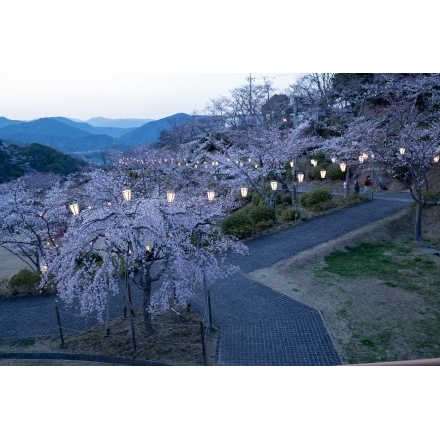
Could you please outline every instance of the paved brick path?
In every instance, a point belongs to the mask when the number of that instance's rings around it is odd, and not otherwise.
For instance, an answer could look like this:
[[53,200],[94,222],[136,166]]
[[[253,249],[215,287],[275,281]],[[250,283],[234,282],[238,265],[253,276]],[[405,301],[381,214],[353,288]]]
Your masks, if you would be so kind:
[[[250,254],[244,258],[232,255],[230,261],[240,266],[243,273],[210,286],[213,321],[220,329],[220,344],[218,352],[218,365],[337,365],[343,362],[323,322],[320,312],[274,291],[247,278],[246,274],[258,269],[270,266],[281,260],[291,257],[303,251],[394,214],[408,205],[408,201],[398,199],[392,200],[375,199],[371,202],[352,207],[302,223],[292,228],[261,237],[248,242]],[[199,296],[197,299],[201,305],[204,299]]]
[[[213,321],[220,329],[218,365],[336,365],[343,362],[323,322],[320,312],[291,299],[247,278],[246,274],[260,268],[264,268],[293,255],[395,213],[407,206],[407,201],[375,199],[371,202],[353,207],[302,223],[292,228],[261,237],[248,242],[250,253],[246,257],[231,255],[230,261],[240,266],[242,272],[227,280],[221,281],[210,287],[212,301]],[[55,311],[56,299],[50,296],[20,298],[0,298],[0,339],[14,339],[58,335]],[[63,326],[75,332],[97,322],[92,317],[86,320],[62,313]],[[122,298],[112,298],[111,316],[121,316],[123,304]],[[203,298],[199,296],[194,300],[195,308],[202,309]]]

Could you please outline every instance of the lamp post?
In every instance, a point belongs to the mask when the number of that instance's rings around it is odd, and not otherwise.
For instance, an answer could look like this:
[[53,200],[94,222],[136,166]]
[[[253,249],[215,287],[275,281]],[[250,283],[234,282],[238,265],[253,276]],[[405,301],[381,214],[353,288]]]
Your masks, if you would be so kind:
[[[136,315],[135,314],[132,306],[131,293],[131,288],[129,279],[128,268],[128,259],[131,252],[131,245],[132,244],[128,243],[125,265],[125,290],[126,294],[125,295],[124,314],[124,318],[126,318],[127,306],[127,302],[130,309],[130,313],[132,317]],[[131,189],[127,188],[122,191],[122,196],[124,201],[130,202],[132,198],[132,194]]]
[[243,187],[240,188],[241,194],[241,195],[243,198],[247,197],[248,193],[248,188],[243,186]]
[[[206,277],[206,271],[204,261],[203,264],[203,289],[205,298],[207,303],[208,311],[208,319],[209,329],[212,329],[212,314],[211,305],[210,290],[208,289]],[[197,247],[199,250],[202,249],[203,243],[203,231],[199,230],[197,233]],[[212,202],[215,197],[215,192],[212,190],[208,190],[207,193],[208,202]],[[241,194],[246,198],[248,189],[245,187],[241,187]]]
[[[167,192],[166,199],[168,204],[173,204],[175,200],[175,196],[176,194],[174,190],[168,190]],[[172,287],[173,289],[173,295],[174,299],[176,298],[176,294],[175,279],[173,275],[172,279],[173,283]],[[153,246],[148,244],[146,247],[147,250],[147,254],[151,253]],[[167,222],[167,228],[170,232],[171,228],[168,221]]]
[[276,192],[278,187],[278,183],[276,180],[272,180],[270,183],[271,188],[272,192],[272,196],[274,212],[274,216],[275,222],[277,222],[276,207],[276,199],[275,192]]
[[299,186],[304,180],[304,179],[305,176],[303,172],[299,172],[297,175],[298,181]]
[[298,203],[298,199],[296,182],[297,172],[297,158],[293,159],[290,163],[292,170],[292,205],[297,205]]
[[346,162],[341,162],[340,164],[340,168],[343,173],[345,172],[346,174],[345,182],[344,186],[345,192],[345,197],[348,197],[349,193],[349,170],[348,166]]

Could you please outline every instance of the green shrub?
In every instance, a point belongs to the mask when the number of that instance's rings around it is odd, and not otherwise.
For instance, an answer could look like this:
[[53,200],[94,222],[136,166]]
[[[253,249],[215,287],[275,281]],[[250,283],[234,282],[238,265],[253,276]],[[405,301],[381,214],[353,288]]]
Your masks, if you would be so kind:
[[346,176],[345,172],[342,172],[339,165],[335,164],[332,164],[327,167],[327,175],[330,179],[335,180],[345,180]]
[[428,203],[436,203],[440,202],[440,191],[430,190],[428,190],[424,192],[423,197],[425,202]]
[[312,210],[316,212],[325,212],[333,209],[337,207],[336,203],[332,200],[328,200],[321,203],[319,203],[310,208]]
[[221,222],[222,232],[228,235],[233,235],[240,239],[251,237],[257,230],[260,231],[268,228],[272,226],[274,221],[274,212],[272,208],[262,203],[256,206],[251,204],[233,213]]
[[301,205],[306,208],[313,210],[322,210],[321,207],[325,205],[327,202],[331,201],[333,197],[331,193],[323,189],[317,189],[312,192],[303,195],[300,200]]
[[290,193],[285,193],[280,196],[280,203],[283,204],[292,204],[292,194]]
[[222,231],[226,234],[235,236],[240,239],[249,237],[253,235],[254,231],[254,225],[251,219],[248,214],[244,211],[238,211],[225,218],[221,223]]
[[325,167],[319,164],[316,166],[312,166],[310,170],[309,177],[314,180],[322,180],[321,175],[320,173],[321,169],[325,169]]
[[274,221],[272,220],[262,220],[258,222],[255,226],[258,231],[262,231],[271,227],[272,226]]
[[247,204],[251,203],[255,194],[252,194],[249,190],[248,193],[246,197],[243,197],[239,191],[239,194],[237,196],[237,200],[246,204]]
[[283,210],[280,214],[280,218],[285,221],[295,221],[301,218],[301,215],[299,211],[292,208],[290,208]]
[[269,222],[267,221],[273,222],[274,218],[274,211],[271,207],[264,204],[260,204],[260,205],[253,207],[249,210],[249,215],[253,222],[256,224],[263,222]]
[[258,206],[262,201],[262,197],[258,194],[253,194],[252,197],[252,204],[256,206]]
[[13,294],[28,293],[34,293],[37,291],[40,281],[40,275],[38,272],[32,271],[28,269],[21,269],[18,273],[11,278],[9,284]]

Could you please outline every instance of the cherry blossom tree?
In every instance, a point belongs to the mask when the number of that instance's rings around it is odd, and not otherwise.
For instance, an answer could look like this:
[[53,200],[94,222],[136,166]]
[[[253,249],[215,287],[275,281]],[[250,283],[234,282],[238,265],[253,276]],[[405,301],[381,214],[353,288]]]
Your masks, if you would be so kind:
[[434,166],[434,157],[440,152],[440,74],[377,74],[374,82],[375,102],[375,113],[366,118],[376,123],[373,129],[366,133],[367,138],[371,139],[372,150],[375,156],[375,161],[385,165],[391,176],[401,181],[410,192],[416,204],[416,211],[414,239],[418,241],[422,240],[422,211],[425,204],[424,194],[429,188],[429,182],[427,176],[427,170]]
[[241,187],[245,187],[258,195],[269,204],[272,195],[269,183],[272,179],[281,183],[283,189],[287,190],[287,175],[286,171],[295,155],[300,154],[304,147],[294,134],[295,130],[280,130],[274,127],[254,127],[243,130],[237,130],[222,134],[207,137],[198,143],[192,146],[192,159],[210,174],[214,182],[220,182],[225,186],[229,186],[231,191],[239,192]]
[[[59,251],[49,262],[46,277],[55,277],[61,299],[70,302],[78,298],[81,309],[84,313],[97,312],[101,319],[110,296],[120,292],[120,280],[123,273],[128,270],[130,282],[142,289],[144,322],[146,330],[151,329],[152,315],[163,311],[174,305],[186,306],[193,296],[195,287],[205,279],[209,281],[230,275],[236,268],[226,263],[225,259],[228,252],[246,252],[245,246],[221,233],[218,220],[224,216],[224,205],[219,201],[208,201],[206,195],[177,193],[173,203],[162,196],[147,196],[141,193],[132,192],[132,198],[122,199],[122,192],[126,187],[126,176],[118,172],[95,171],[89,174],[78,195],[82,200],[82,205],[90,207],[71,219],[67,232],[62,239]],[[158,283],[158,288],[153,290],[153,283]]]
[[421,226],[423,208],[425,204],[424,194],[429,188],[427,172],[434,164],[434,159],[440,152],[440,74],[374,74],[362,83],[361,97],[357,100],[353,90],[346,93],[356,105],[356,110],[339,123],[340,129],[332,136],[328,136],[323,143],[323,151],[335,156],[356,161],[357,157],[365,159],[382,167],[394,178],[400,180],[410,192],[416,204],[416,213],[414,239],[418,241],[422,239]]
[[48,174],[33,173],[22,178],[0,186],[0,246],[4,248],[26,263],[33,271],[40,271],[49,258],[50,254],[56,252],[60,239],[66,230],[68,217],[68,186],[60,180],[59,176]]

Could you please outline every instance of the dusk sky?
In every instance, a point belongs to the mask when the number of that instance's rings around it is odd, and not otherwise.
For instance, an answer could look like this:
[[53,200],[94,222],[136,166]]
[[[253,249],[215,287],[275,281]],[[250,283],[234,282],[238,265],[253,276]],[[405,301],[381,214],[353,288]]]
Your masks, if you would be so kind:
[[[203,114],[206,105],[210,100],[223,96],[230,96],[230,91],[237,87],[248,84],[247,79],[251,73],[108,73],[104,74],[92,73],[75,73],[71,74],[24,72],[12,74],[1,72],[0,77],[1,85],[6,86],[1,90],[0,115],[9,119],[28,120],[44,117],[59,116],[86,120],[92,117],[158,119],[180,112]],[[253,84],[263,83],[263,76],[272,80],[273,86],[281,92],[295,81],[295,73],[252,73]]]
[[[202,10],[197,0],[159,2],[146,4],[138,0],[116,1],[78,0],[74,3],[49,0],[3,0],[0,39],[2,45],[0,75],[0,115],[12,119],[27,120],[49,116],[64,116],[83,120],[97,116],[112,118],[162,118],[178,112],[202,112],[208,102],[245,83],[250,71],[260,82],[263,76],[272,77],[276,88],[281,91],[294,81],[294,74],[257,72],[310,72],[397,71],[387,67],[397,60],[414,63],[423,62],[420,71],[432,57],[425,56],[426,45],[421,46],[407,33],[399,36],[399,44],[393,45],[391,53],[378,32],[356,33],[356,38],[350,38],[345,26],[335,26],[328,17],[345,1],[325,2],[314,6],[295,5],[294,11],[286,8],[286,2],[276,1],[263,8],[253,7],[247,2],[225,0]],[[374,19],[376,30],[383,22],[389,32],[388,7],[384,4],[378,16],[373,7],[362,11],[363,20]],[[424,37],[428,41],[429,33],[437,25],[428,26],[433,15],[424,17]],[[418,14],[400,9],[398,27],[404,26],[404,14]]]
[[[249,6],[225,0],[221,7],[210,5],[209,21],[191,11],[200,10],[200,2],[193,0],[185,2],[170,1],[163,4],[145,4],[137,0],[99,2],[94,0],[79,0],[73,4],[47,0],[36,2],[29,0],[5,0],[2,4],[2,23],[0,27],[0,39],[2,43],[0,77],[0,115],[9,119],[28,120],[44,117],[61,116],[84,120],[93,117],[158,119],[180,112],[202,114],[207,103],[221,95],[228,96],[231,90],[244,84],[251,71],[256,83],[261,83],[264,76],[272,78],[274,86],[281,91],[295,80],[294,74],[257,72],[276,72],[300,71],[298,62],[293,70],[289,58],[279,57],[284,63],[275,62],[282,46],[259,42],[262,36],[254,33],[248,41],[243,41],[238,32],[229,33],[228,28],[244,29],[240,14]],[[264,14],[254,11],[253,18]]]

